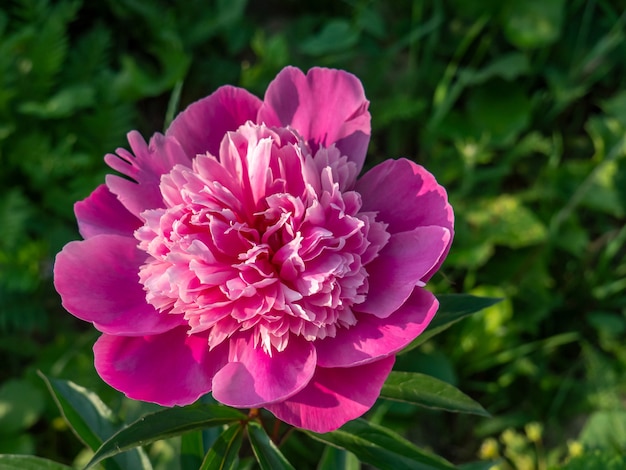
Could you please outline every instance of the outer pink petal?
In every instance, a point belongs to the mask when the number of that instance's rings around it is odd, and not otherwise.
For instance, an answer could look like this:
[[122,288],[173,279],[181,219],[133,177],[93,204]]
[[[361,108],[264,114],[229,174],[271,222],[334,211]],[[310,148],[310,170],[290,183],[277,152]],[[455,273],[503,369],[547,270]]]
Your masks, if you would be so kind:
[[162,334],[153,336],[131,337],[102,335],[94,345],[95,367],[102,379],[110,385],[133,399],[157,403],[164,406],[186,405],[194,402],[201,396],[211,391],[211,382],[214,375],[227,361],[227,346],[221,346],[209,351],[206,337],[187,335],[186,328],[180,327]]
[[128,139],[132,149],[132,153],[124,149],[117,149],[117,155],[109,154],[105,156],[105,161],[110,167],[131,179],[133,181],[114,175],[107,175],[106,183],[110,190],[132,214],[139,216],[144,210],[164,207],[163,198],[159,187],[162,174],[168,174],[175,165],[180,164],[191,166],[192,156],[187,155],[178,141],[172,137],[166,137],[157,133],[151,138],[148,145],[137,131],[133,131],[128,134]]
[[357,181],[356,190],[361,194],[363,203],[362,211],[378,211],[377,219],[389,223],[388,230],[393,233],[411,230],[417,227],[434,225],[447,228],[452,236],[449,244],[437,264],[423,277],[423,281],[428,281],[439,268],[447,256],[454,233],[454,212],[448,201],[447,194],[444,188],[438,184],[433,175],[421,166],[406,159],[385,161],[373,168]]
[[407,299],[417,285],[423,285],[424,278],[440,260],[448,248],[451,240],[451,234],[447,228],[435,226],[416,228],[412,231],[393,234],[388,242],[380,252],[378,257],[366,266],[369,277],[369,289],[366,300],[357,306],[359,311],[369,313],[381,318],[385,318],[398,309]]
[[92,322],[98,330],[110,334],[135,336],[161,333],[175,327],[181,323],[181,316],[159,313],[150,305],[146,303],[145,294],[138,277],[139,267],[145,260],[146,254],[136,248],[137,243],[136,239],[114,235],[97,235],[84,241],[77,241],[67,244],[57,256],[54,268],[54,281],[57,292],[61,295],[63,305],[70,313],[83,320]]
[[218,156],[221,140],[228,131],[233,131],[249,120],[255,122],[258,110],[262,104],[261,100],[244,89],[230,86],[223,86],[207,97],[193,103],[176,117],[168,129],[166,135],[175,137],[181,144],[187,154],[191,157],[208,152],[214,156]]
[[439,303],[433,294],[421,288],[416,288],[412,294],[402,306],[387,318],[381,319],[375,316],[366,314],[357,314],[358,322],[353,326],[347,329],[338,329],[336,337],[315,342],[318,358],[318,365],[322,367],[349,367],[372,362],[398,352],[423,332],[434,316],[438,308]]
[[355,189],[363,196],[363,211],[379,211],[379,219],[389,224],[389,229],[392,233],[410,230],[418,226],[439,225],[447,228],[452,231],[454,220],[453,210],[449,204],[446,191],[425,168],[409,160],[403,158],[396,160],[388,160],[374,167],[359,179]]
[[307,140],[315,153],[320,146],[327,147],[335,143],[338,149],[361,169],[364,161],[371,133],[371,117],[368,111],[369,103],[366,98],[360,81],[353,75],[344,71],[320,68],[311,68],[306,75],[300,70],[294,67],[285,67],[270,84],[266,92],[264,104],[259,113],[258,121],[271,126],[291,126]]
[[108,189],[105,185],[101,185],[92,192],[90,196],[74,205],[74,211],[78,222],[80,234],[86,239],[101,234],[117,234],[127,236],[132,236],[133,232],[141,225],[141,221],[126,210],[116,197]]
[[240,408],[258,407],[287,398],[302,390],[307,384],[315,372],[316,357],[315,350],[311,343],[297,337],[292,337],[286,349],[281,352],[273,352],[271,357],[266,354],[260,346],[254,347],[252,339],[245,339],[231,340],[230,362],[216,374],[213,380],[213,395],[215,399],[227,405]]
[[351,368],[318,368],[313,378],[307,387],[296,395],[282,402],[272,404],[265,407],[281,420],[294,426],[322,433],[333,431],[352,419],[358,418],[372,407],[379,395],[383,384],[390,372],[395,361],[395,357],[391,356],[375,362]]

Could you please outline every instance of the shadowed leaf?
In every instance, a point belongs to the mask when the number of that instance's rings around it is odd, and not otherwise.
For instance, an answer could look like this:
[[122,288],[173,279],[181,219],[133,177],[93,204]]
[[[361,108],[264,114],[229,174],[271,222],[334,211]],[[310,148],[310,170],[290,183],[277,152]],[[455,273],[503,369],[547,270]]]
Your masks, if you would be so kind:
[[381,398],[411,403],[431,408],[435,408],[453,412],[469,413],[484,416],[490,416],[488,412],[478,403],[450,384],[428,375],[417,373],[392,371],[384,385],[381,392]]
[[230,423],[246,419],[245,415],[236,410],[218,405],[211,405],[197,404],[184,407],[178,407],[166,409],[146,415],[118,432],[105,442],[96,452],[86,467],[91,468],[103,460],[135,447],[143,446],[152,442],[176,436],[187,432]]

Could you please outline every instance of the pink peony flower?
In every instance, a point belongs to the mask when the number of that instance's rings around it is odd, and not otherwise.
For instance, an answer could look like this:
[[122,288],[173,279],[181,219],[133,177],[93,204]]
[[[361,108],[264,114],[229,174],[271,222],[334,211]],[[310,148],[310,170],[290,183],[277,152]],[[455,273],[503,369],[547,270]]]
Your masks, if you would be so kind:
[[453,214],[445,191],[425,169],[406,159],[385,161],[356,179],[362,168],[370,135],[370,114],[362,86],[356,77],[343,71],[315,68],[306,73],[288,66],[270,84],[263,101],[239,88],[226,86],[190,106],[175,119],[165,135],[155,134],[147,145],[137,132],[128,133],[132,153],[121,148],[104,160],[125,177],[111,175],[89,197],[74,207],[83,240],[71,242],[57,255],[54,282],[67,310],[103,333],[94,346],[96,370],[107,383],[132,398],[169,406],[190,404],[209,391],[220,403],[239,408],[264,407],[286,423],[319,432],[328,432],[365,413],[374,403],[399,351],[423,331],[439,307],[436,298],[422,287],[444,261],[453,236]]

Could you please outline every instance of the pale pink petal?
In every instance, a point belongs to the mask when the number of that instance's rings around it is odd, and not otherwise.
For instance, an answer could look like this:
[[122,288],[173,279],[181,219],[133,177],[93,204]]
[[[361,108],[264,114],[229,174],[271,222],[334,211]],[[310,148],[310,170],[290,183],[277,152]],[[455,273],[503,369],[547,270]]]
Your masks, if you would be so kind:
[[434,316],[437,311],[439,303],[433,294],[421,288],[416,288],[411,295],[401,307],[386,318],[382,319],[370,314],[357,314],[358,319],[357,323],[349,328],[337,328],[337,335],[333,338],[328,337],[315,342],[318,359],[318,366],[325,367],[349,367],[372,362],[384,357],[397,353],[423,332]]
[[311,68],[306,75],[300,70],[294,67],[285,67],[269,85],[265,95],[264,103],[259,112],[258,123],[264,122],[270,126],[291,126],[311,144],[313,154],[320,147],[328,147],[334,143],[341,152],[357,165],[359,172],[363,165],[371,133],[371,117],[368,109],[369,103],[366,98],[360,81],[353,75],[344,71],[321,68]]
[[208,152],[214,156],[218,155],[221,140],[228,131],[234,131],[248,120],[255,121],[258,110],[262,104],[261,100],[244,89],[231,86],[223,86],[207,97],[193,103],[177,116],[171,124],[166,133],[167,136],[174,136],[181,144],[187,154],[191,157]]
[[87,240],[71,242],[57,255],[54,270],[55,288],[61,296],[63,305],[70,313],[83,320],[92,322],[97,329],[104,333],[135,336],[160,333],[171,329],[181,324],[181,316],[160,313],[146,302],[146,294],[139,282],[139,267],[145,260],[146,254],[136,248],[137,243],[136,239],[115,235],[97,235]]
[[288,398],[304,388],[312,377],[315,370],[316,359],[315,350],[311,343],[298,337],[291,337],[286,348],[282,352],[272,351],[271,358],[260,346],[254,347],[250,338],[243,338],[231,341],[230,362],[215,375],[213,382],[213,396],[219,401],[229,406],[241,408],[257,407]]
[[422,167],[407,159],[398,160],[388,160],[371,169],[358,180],[355,189],[361,194],[363,205],[361,211],[374,211],[378,212],[377,220],[383,221],[389,225],[388,230],[392,233],[408,231],[420,226],[438,225],[453,232],[454,217],[452,209],[448,202],[447,195],[445,189],[437,183],[433,175]]
[[211,391],[211,382],[214,375],[227,361],[227,346],[221,346],[209,351],[206,337],[195,335],[187,335],[186,328],[180,327],[162,334],[151,336],[133,337],[102,335],[94,345],[95,365],[98,374],[112,387],[125,393],[129,398],[156,403],[165,406],[185,405],[193,403],[201,396]]
[[437,265],[449,245],[451,237],[450,232],[447,228],[434,226],[416,228],[412,231],[393,234],[378,255],[366,268],[369,275],[369,289],[365,302],[358,305],[358,311],[370,313],[381,318],[386,318],[403,304],[413,291],[416,286],[423,284],[424,276],[432,270],[433,266]]
[[109,191],[106,185],[100,185],[85,199],[74,204],[74,210],[78,223],[80,234],[86,239],[101,234],[117,234],[127,236],[132,236],[133,232],[141,225],[141,221],[125,209],[116,196]]
[[297,394],[284,401],[265,406],[271,412],[279,419],[294,426],[320,433],[333,431],[349,421],[358,418],[372,407],[379,395],[382,387],[392,368],[396,357],[391,356],[375,362],[350,368],[317,368],[315,375],[306,388]]

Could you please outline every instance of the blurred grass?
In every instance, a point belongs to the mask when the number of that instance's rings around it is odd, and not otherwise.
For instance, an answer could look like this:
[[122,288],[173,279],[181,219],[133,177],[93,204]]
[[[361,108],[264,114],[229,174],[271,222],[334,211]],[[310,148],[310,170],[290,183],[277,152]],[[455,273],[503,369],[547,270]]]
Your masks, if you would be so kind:
[[[104,395],[113,408],[133,407],[101,383],[93,370],[90,349],[95,333],[63,311],[50,282],[53,257],[67,241],[78,238],[71,205],[91,192],[107,172],[101,156],[125,144],[125,132],[136,127],[146,136],[163,129],[178,101],[180,109],[225,83],[243,86],[261,96],[269,82],[284,65],[337,67],[353,72],[362,80],[371,103],[373,132],[367,165],[404,155],[426,166],[448,189],[457,217],[455,243],[441,274],[430,283],[436,292],[463,292],[507,298],[399,359],[398,368],[428,373],[455,384],[482,403],[494,419],[449,415],[396,404],[382,404],[373,413],[379,420],[458,463],[474,459],[486,438],[499,440],[499,453],[511,467],[529,464],[531,469],[568,464],[568,442],[579,442],[592,458],[603,463],[626,451],[624,435],[610,431],[625,428],[626,356],[626,251],[625,204],[626,54],[624,4],[617,0],[513,0],[505,3],[493,0],[303,1],[190,0],[176,4],[163,0],[72,1],[12,0],[0,7],[0,361],[0,452],[30,453],[72,463],[82,448],[57,419],[58,413],[34,371],[73,380]],[[542,424],[541,453],[536,445],[516,445],[511,433],[535,422]],[[315,465],[316,456],[293,440],[286,451],[305,467]]]

